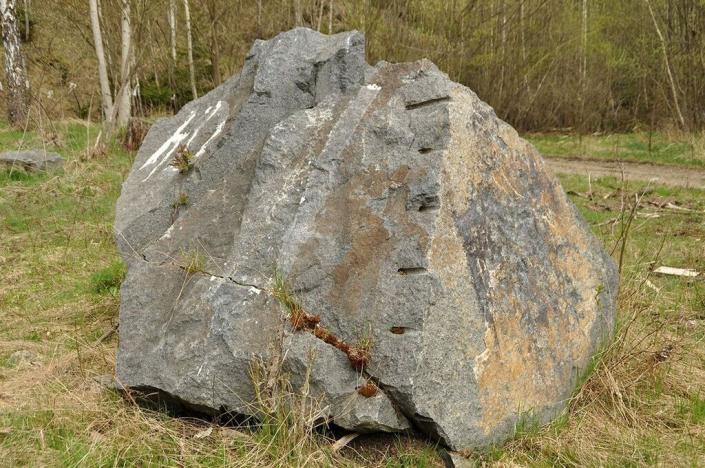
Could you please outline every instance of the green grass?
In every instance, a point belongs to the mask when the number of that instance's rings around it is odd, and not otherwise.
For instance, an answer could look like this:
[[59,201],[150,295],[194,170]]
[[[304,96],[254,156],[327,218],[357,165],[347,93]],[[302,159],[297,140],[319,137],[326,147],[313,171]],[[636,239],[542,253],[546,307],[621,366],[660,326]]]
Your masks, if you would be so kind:
[[[63,172],[48,174],[0,171],[0,455],[6,466],[276,466],[278,462],[307,459],[311,465],[411,467],[442,466],[436,445],[408,437],[362,436],[337,454],[331,454],[328,436],[313,433],[301,438],[301,425],[287,411],[276,412],[267,426],[247,432],[173,418],[130,404],[95,382],[99,376],[113,373],[117,337],[107,334],[117,323],[120,284],[126,271],[116,251],[112,229],[115,201],[134,156],[113,145],[106,157],[83,160],[89,140],[82,122],[56,123],[60,147],[49,146],[67,159]],[[659,264],[705,271],[705,191],[623,182],[613,178],[588,179],[577,176],[562,176],[562,185],[609,250],[615,248],[624,225],[620,208],[641,193],[645,202],[654,197],[672,197],[689,212],[665,209],[644,203],[631,227],[625,253],[617,340],[584,375],[568,410],[552,424],[540,427],[528,423],[517,428],[517,437],[508,443],[468,454],[476,464],[547,466],[599,466],[644,465],[697,466],[705,458],[705,282],[649,274]],[[24,348],[39,356],[39,365],[9,366],[9,356]],[[23,133],[0,127],[0,149],[18,148]],[[668,345],[674,349],[667,359],[657,362],[654,357]],[[38,133],[28,133],[26,147],[43,141]],[[613,142],[595,137],[595,146],[608,148]],[[184,261],[201,269],[202,259],[195,256]],[[199,440],[195,435],[211,426],[212,434]],[[662,155],[676,150],[663,143]],[[623,138],[638,140],[644,136],[636,135]]]
[[92,275],[90,279],[91,286],[91,290],[99,294],[108,293],[115,295],[117,293],[126,274],[126,266],[122,261],[118,259],[106,267]]
[[648,133],[636,132],[627,134],[593,135],[556,134],[548,133],[524,135],[526,139],[530,141],[542,154],[552,157],[568,157],[645,162],[660,164],[701,167],[705,166],[705,135],[682,135],[672,136],[662,133],[653,133],[650,138]]
[[680,406],[680,412],[683,417],[691,420],[693,423],[702,425],[705,424],[705,398],[701,398],[698,394],[682,402]]

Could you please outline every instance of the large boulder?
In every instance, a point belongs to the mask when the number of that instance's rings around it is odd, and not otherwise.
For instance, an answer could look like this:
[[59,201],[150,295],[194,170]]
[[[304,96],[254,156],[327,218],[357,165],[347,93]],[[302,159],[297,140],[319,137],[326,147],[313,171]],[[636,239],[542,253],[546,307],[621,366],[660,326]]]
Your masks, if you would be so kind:
[[[336,425],[360,431],[403,431],[415,426],[454,449],[475,447],[505,439],[524,417],[546,422],[564,408],[582,370],[614,328],[618,276],[614,265],[543,163],[539,154],[469,89],[451,81],[430,62],[366,65],[363,36],[355,31],[328,36],[301,27],[253,45],[241,73],[171,117],[156,122],[143,143],[118,202],[115,227],[120,251],[129,268],[122,290],[117,377],[120,384],[140,389],[158,389],[200,410],[254,414],[253,364],[277,361],[296,389],[308,381],[310,393],[320,399],[324,414]],[[308,322],[298,331],[276,297],[275,268],[285,277]],[[367,363],[351,365],[348,348],[362,339],[373,346]],[[321,316],[316,330],[326,329],[335,341],[314,330],[314,315]],[[378,393],[361,391],[368,380],[379,388]]]

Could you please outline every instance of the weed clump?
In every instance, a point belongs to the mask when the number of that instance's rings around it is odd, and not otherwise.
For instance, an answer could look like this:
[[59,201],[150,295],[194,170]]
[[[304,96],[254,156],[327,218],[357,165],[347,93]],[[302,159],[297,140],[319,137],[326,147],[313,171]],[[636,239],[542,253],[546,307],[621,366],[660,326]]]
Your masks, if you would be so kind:
[[349,348],[347,354],[348,358],[353,368],[358,371],[363,371],[367,366],[369,362],[371,355],[370,351],[366,349],[361,348],[354,346]]
[[359,339],[355,345],[349,347],[349,349],[346,354],[353,368],[359,371],[363,371],[367,366],[371,357],[373,342],[371,336],[368,334]]
[[170,165],[178,170],[182,174],[186,174],[193,168],[194,164],[194,156],[191,152],[185,145],[180,145],[176,151],[175,156]]
[[205,257],[201,253],[196,250],[182,250],[180,256],[180,262],[179,266],[183,269],[189,274],[200,273],[205,272]]
[[274,285],[272,290],[272,294],[287,310],[289,314],[289,320],[294,329],[298,331],[306,329],[314,332],[320,322],[320,316],[307,313],[303,308],[299,301],[291,291],[282,273],[276,269],[274,277]]
[[368,336],[362,337],[354,346],[347,343],[325,328],[320,323],[320,316],[307,313],[290,289],[283,274],[279,270],[275,270],[273,287],[271,293],[287,310],[289,314],[289,320],[293,328],[298,331],[304,330],[310,332],[316,337],[346,354],[353,368],[358,371],[363,371],[369,363],[373,346],[372,339]]
[[189,201],[189,196],[185,193],[181,192],[176,199],[172,205],[175,210],[177,210],[181,207],[188,205]]

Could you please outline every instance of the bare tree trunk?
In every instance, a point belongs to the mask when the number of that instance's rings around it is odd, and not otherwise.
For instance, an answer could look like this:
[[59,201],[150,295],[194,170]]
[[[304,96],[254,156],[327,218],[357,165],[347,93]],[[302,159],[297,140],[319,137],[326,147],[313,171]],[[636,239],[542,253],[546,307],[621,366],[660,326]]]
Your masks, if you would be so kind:
[[216,35],[216,30],[217,29],[213,28],[212,33],[213,34],[211,52],[212,76],[214,86],[217,86],[221,84],[222,80],[220,72],[220,52],[218,39]]
[[685,128],[685,121],[680,108],[675,81],[672,73],[665,40],[659,26],[653,9],[649,0],[644,0],[649,10],[655,29],[660,41],[664,57],[665,64],[669,80],[675,107],[677,114],[679,120],[682,128]]
[[320,32],[321,30],[324,6],[324,0],[319,0],[320,2],[319,7],[319,11],[317,25],[317,31]]
[[502,102],[504,89],[506,64],[506,53],[507,31],[507,22],[506,5],[504,0],[500,0],[499,6],[501,10],[500,33],[500,58],[501,64],[500,75],[499,102]]
[[530,92],[530,88],[528,79],[527,56],[526,48],[525,25],[525,9],[524,4],[526,0],[520,0],[520,25],[521,43],[522,65],[524,71],[523,75],[524,85],[526,90]]
[[295,26],[302,26],[303,22],[302,10],[301,5],[301,0],[294,0],[295,14]]
[[332,34],[333,16],[333,0],[330,0],[329,4],[329,8],[328,29],[328,34]]
[[[152,68],[155,84],[158,90],[160,89],[160,80],[159,75],[157,69],[158,59],[154,49],[155,42],[153,36],[152,23],[148,21],[146,26],[149,44],[150,56],[151,60],[149,61]],[[134,55],[134,48],[133,50],[133,57]]]
[[24,0],[24,8],[25,30],[25,41],[29,41],[30,39],[30,0]]
[[176,0],[169,0],[169,6],[167,14],[170,32],[170,44],[171,60],[168,68],[169,74],[169,85],[171,89],[171,99],[172,111],[176,114],[176,105],[175,80],[175,71],[177,67],[176,42],[176,31],[177,27],[176,14]]
[[176,5],[175,0],[170,0],[169,4],[168,17],[168,21],[170,29],[170,43],[172,64],[175,69],[176,65]]
[[103,117],[109,125],[113,112],[113,102],[108,75],[101,30],[98,12],[97,0],[89,0],[90,6],[90,13],[91,25],[98,64],[98,70],[101,94]]
[[211,1],[207,3],[207,7],[210,23],[211,68],[213,85],[218,86],[222,81],[220,71],[220,43],[218,33],[221,16],[216,2]]
[[257,34],[259,35],[261,32],[261,22],[262,4],[262,0],[257,0]]
[[[112,50],[110,43],[110,34],[101,34],[105,53],[104,55],[106,60],[108,75],[109,73],[109,82],[114,84],[116,87],[120,80],[118,74],[119,72],[114,65],[111,52]],[[104,20],[102,12],[102,0],[97,0],[98,23],[102,31],[108,30],[104,27],[106,23]],[[116,97],[113,93],[113,101],[116,102]]]
[[122,128],[126,127],[131,116],[131,108],[132,88],[131,84],[132,76],[132,52],[132,40],[130,0],[121,0],[121,66],[120,70],[121,84],[119,92],[116,98],[118,107],[117,112],[117,123],[118,127]]
[[190,15],[189,4],[188,0],[183,0],[187,37],[187,54],[189,69],[191,89],[194,100],[198,97],[196,86],[195,77],[195,70],[193,58],[193,52],[192,35]]
[[588,16],[588,5],[587,0],[582,0],[582,38],[581,36],[582,53],[581,76],[583,87],[585,86],[585,83],[587,71],[587,52]]
[[17,22],[15,0],[0,0],[0,5],[2,16],[2,34],[5,57],[5,70],[8,96],[7,101],[7,111],[10,124],[14,126],[23,126],[26,122],[29,110],[30,86],[26,70],[25,60],[21,49],[19,32]]

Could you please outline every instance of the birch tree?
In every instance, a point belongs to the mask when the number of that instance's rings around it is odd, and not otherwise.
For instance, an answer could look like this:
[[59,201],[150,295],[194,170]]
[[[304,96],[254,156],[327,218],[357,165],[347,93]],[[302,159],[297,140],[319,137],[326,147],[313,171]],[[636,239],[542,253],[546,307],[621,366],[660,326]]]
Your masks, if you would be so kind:
[[295,25],[298,26],[302,26],[303,24],[303,16],[302,11],[301,0],[294,0],[295,21]]
[[198,98],[195,79],[195,70],[193,58],[193,53],[192,34],[190,12],[188,0],[183,0],[187,38],[187,56],[189,69],[190,81],[192,93],[194,99]]
[[29,110],[30,84],[27,74],[24,56],[21,49],[19,30],[18,30],[15,0],[0,0],[0,7],[2,15],[2,35],[5,59],[5,70],[7,86],[7,108],[9,123],[14,126],[23,126],[26,122]]
[[176,65],[176,4],[176,0],[170,0],[169,3],[168,16],[168,20],[170,31],[170,48],[172,63],[172,65],[175,69]]
[[582,52],[581,75],[581,79],[584,88],[587,72],[587,46],[588,24],[588,5],[587,0],[582,0],[582,9],[581,20],[582,25],[581,46]]
[[132,74],[132,38],[131,17],[130,0],[121,0],[121,65],[120,70],[121,84],[116,98],[117,102],[117,125],[121,128],[126,127],[131,116],[131,108],[132,88],[131,84]]
[[177,34],[177,16],[176,0],[169,0],[169,3],[167,13],[167,17],[169,28],[170,54],[171,59],[169,63],[168,69],[169,85],[171,89],[171,102],[172,110],[176,113],[175,73],[177,66]]
[[93,35],[95,51],[97,56],[99,81],[101,92],[101,99],[103,116],[107,125],[112,123],[113,107],[113,102],[106,62],[99,17],[97,0],[89,0],[91,27]]

